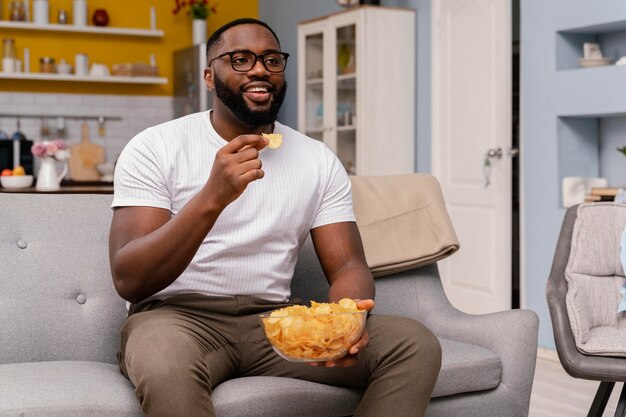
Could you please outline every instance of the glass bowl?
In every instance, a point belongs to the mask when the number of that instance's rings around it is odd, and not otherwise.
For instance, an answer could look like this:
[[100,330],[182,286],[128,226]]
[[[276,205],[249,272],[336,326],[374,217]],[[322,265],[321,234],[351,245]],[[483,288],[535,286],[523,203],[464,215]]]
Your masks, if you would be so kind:
[[280,314],[283,309],[273,312],[264,313],[259,316],[260,321],[269,342],[275,352],[286,360],[294,362],[320,362],[339,359],[345,356],[356,341],[360,339],[364,329],[368,311],[349,312],[322,314],[310,314],[294,315]]

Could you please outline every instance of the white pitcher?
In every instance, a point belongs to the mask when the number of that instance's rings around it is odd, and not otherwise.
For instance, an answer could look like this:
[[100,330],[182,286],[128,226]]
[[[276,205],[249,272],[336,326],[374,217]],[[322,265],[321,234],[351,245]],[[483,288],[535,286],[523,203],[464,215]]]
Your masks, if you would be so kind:
[[67,162],[63,162],[63,168],[62,173],[58,176],[55,165],[55,160],[51,157],[41,158],[41,164],[38,172],[36,184],[36,190],[41,191],[55,191],[60,189],[60,182],[66,174],[68,170],[68,166]]

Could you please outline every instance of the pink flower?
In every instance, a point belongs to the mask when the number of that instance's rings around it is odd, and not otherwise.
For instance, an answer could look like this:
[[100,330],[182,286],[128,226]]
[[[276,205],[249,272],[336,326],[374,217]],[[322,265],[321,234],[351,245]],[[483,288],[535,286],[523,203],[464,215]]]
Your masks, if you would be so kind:
[[39,142],[32,144],[31,150],[32,154],[37,157],[41,157],[46,156],[47,151],[47,147],[44,143],[40,142]]
[[32,154],[37,157],[43,158],[44,157],[51,157],[59,161],[65,160],[69,158],[69,150],[67,145],[64,141],[60,140],[55,140],[53,141],[47,141],[37,142],[32,145],[31,150]]

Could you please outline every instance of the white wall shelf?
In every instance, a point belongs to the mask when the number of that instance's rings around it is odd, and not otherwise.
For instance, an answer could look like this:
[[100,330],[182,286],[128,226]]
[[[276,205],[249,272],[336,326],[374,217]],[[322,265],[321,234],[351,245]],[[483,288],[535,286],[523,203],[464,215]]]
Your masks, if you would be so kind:
[[68,24],[52,24],[42,25],[26,22],[0,21],[0,30],[5,29],[32,31],[48,31],[59,32],[82,33],[106,35],[130,36],[143,37],[154,37],[159,38],[164,36],[164,31],[160,30],[129,28],[86,26],[81,27]]
[[0,73],[0,79],[30,80],[47,81],[87,82],[94,83],[116,83],[139,84],[168,84],[168,79],[163,77],[142,77],[120,76],[103,76],[99,77],[93,76],[82,76],[59,74],[37,73]]

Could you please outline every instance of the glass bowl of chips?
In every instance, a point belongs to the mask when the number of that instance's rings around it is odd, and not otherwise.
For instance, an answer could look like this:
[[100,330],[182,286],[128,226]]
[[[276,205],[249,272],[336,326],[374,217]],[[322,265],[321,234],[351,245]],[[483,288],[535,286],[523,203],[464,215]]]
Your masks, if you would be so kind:
[[312,302],[310,307],[296,305],[283,308],[266,313],[260,315],[260,321],[269,342],[276,353],[288,361],[297,362],[320,362],[339,359],[346,355],[351,347],[359,340],[363,332],[368,312],[357,308],[354,300],[348,299],[343,299],[336,303],[322,303]]

